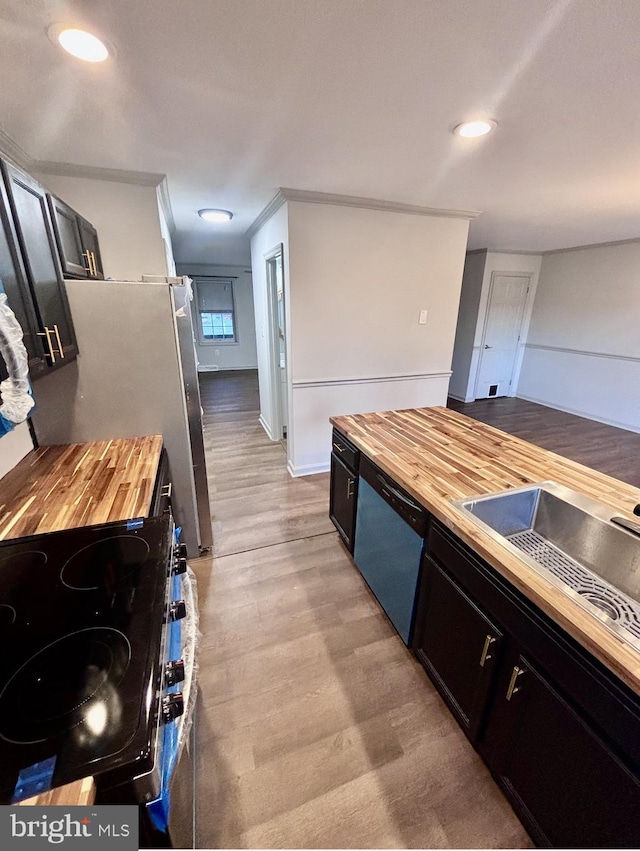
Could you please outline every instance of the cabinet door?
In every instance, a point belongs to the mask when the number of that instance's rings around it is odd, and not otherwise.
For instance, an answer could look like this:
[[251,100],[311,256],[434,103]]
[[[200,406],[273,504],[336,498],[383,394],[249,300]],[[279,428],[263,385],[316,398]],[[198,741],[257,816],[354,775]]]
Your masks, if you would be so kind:
[[470,739],[476,741],[486,715],[488,693],[495,676],[503,638],[502,632],[445,571],[429,559],[425,558],[413,646],[415,652]]
[[349,551],[353,552],[355,524],[357,491],[357,478],[332,452],[331,459],[330,500],[330,517],[344,541]]
[[44,188],[24,172],[8,164],[3,163],[6,184],[24,264],[39,323],[41,327],[38,333],[42,336],[49,365],[60,365],[77,355],[77,348],[53,235]]
[[87,259],[91,268],[88,276],[95,279],[104,279],[104,276],[100,252],[97,233],[96,229],[86,220],[79,216],[77,218],[80,231],[84,255]]
[[[15,315],[23,331],[23,340],[29,359],[29,370],[32,379],[48,369],[41,340],[37,335],[37,322],[30,293],[16,240],[12,217],[4,184],[0,178],[0,281],[7,296],[7,303]],[[0,357],[0,381],[5,380],[8,374],[5,364]]]
[[501,670],[494,706],[480,750],[526,826],[539,843],[556,847],[637,847],[640,843],[640,784],[613,752],[584,722],[564,698],[517,648]]
[[85,278],[89,275],[90,269],[89,263],[84,255],[78,218],[74,210],[55,196],[47,195],[56,241],[58,247],[63,274],[67,276]]

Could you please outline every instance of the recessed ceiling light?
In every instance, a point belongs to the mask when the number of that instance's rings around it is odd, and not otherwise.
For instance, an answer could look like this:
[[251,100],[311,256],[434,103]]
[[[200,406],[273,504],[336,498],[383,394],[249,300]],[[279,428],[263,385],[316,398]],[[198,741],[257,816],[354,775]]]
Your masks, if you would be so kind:
[[218,223],[228,222],[233,218],[233,214],[229,211],[221,209],[202,209],[198,211],[200,217],[209,222]]
[[115,55],[115,50],[103,40],[89,32],[66,24],[53,24],[48,29],[48,37],[54,44],[58,44],[70,54],[85,61],[93,63],[103,62],[108,58]]
[[473,138],[485,135],[497,127],[497,123],[492,120],[484,120],[476,120],[459,124],[455,127],[453,132],[457,135],[467,138]]

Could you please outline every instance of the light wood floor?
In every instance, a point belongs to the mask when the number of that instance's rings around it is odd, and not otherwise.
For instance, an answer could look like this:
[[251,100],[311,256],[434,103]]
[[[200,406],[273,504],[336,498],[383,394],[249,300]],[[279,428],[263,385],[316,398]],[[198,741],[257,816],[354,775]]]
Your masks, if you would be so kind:
[[258,422],[257,376],[252,371],[202,375],[208,471],[215,542],[213,557],[191,562],[198,577],[201,617],[200,683],[202,696],[198,724],[198,793],[199,848],[438,848],[532,847],[528,836],[418,664],[397,636],[356,570],[328,519],[328,474],[290,479],[281,445],[269,441]]

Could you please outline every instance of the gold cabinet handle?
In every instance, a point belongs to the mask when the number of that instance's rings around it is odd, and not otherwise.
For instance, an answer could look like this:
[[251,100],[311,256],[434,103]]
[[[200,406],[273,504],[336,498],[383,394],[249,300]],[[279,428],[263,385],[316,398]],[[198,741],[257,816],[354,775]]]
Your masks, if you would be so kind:
[[58,327],[55,323],[53,327],[56,338],[58,347],[58,353],[63,360],[65,356],[58,329]]
[[496,639],[489,634],[487,634],[484,644],[480,660],[480,667],[484,667],[486,661],[491,659],[492,655],[488,652],[491,646],[496,640]]
[[92,267],[91,256],[91,252],[87,251],[83,252],[82,256],[86,258],[88,265],[88,267],[84,267],[87,272],[91,275],[93,274]]
[[96,278],[98,274],[97,271],[97,266],[94,251],[90,252],[93,272],[92,273]]
[[170,499],[171,498],[172,490],[172,482],[170,482],[163,486],[163,491],[161,495]]
[[37,332],[37,336],[44,336],[46,339],[48,350],[47,354],[50,358],[52,364],[56,362],[55,356],[56,352],[52,346],[51,337],[52,332],[50,330],[46,325],[44,332]]
[[350,479],[347,479],[347,487],[346,498],[349,499],[353,497],[353,492],[352,488],[356,480],[348,478]]
[[340,453],[341,453],[344,451],[344,447],[341,447],[341,446],[334,442],[333,443],[333,448]]
[[507,701],[511,700],[512,696],[520,690],[516,685],[519,677],[524,673],[525,673],[525,669],[523,669],[518,666],[514,666],[507,691],[506,696]]

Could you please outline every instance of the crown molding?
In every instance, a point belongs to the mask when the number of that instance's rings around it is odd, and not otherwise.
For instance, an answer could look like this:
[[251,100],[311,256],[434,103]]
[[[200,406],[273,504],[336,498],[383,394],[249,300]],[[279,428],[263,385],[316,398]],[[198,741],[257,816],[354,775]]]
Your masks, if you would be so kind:
[[14,164],[27,170],[34,168],[34,160],[17,142],[0,128],[0,151],[5,158],[11,160]]
[[271,218],[275,213],[287,200],[283,194],[281,189],[276,194],[257,216],[245,232],[245,236],[250,238],[261,228],[263,224]]
[[480,215],[480,211],[433,208],[377,199],[320,192],[293,189],[280,187],[279,194],[287,201],[296,201],[309,203],[333,205],[425,216],[472,219]]
[[597,248],[612,247],[640,242],[640,238],[638,237],[597,243],[579,245],[563,248],[552,249],[539,252],[541,255],[545,256],[563,253],[588,250]]
[[86,178],[137,185],[158,187],[166,177],[164,174],[124,170],[55,162],[32,160],[31,169],[41,173],[62,176]]
[[348,207],[423,216],[470,219],[475,218],[480,215],[480,211],[458,210],[434,208],[368,198],[302,190],[280,187],[276,194],[260,213],[245,232],[245,236],[252,237],[265,222],[272,217],[283,204],[290,201]]

